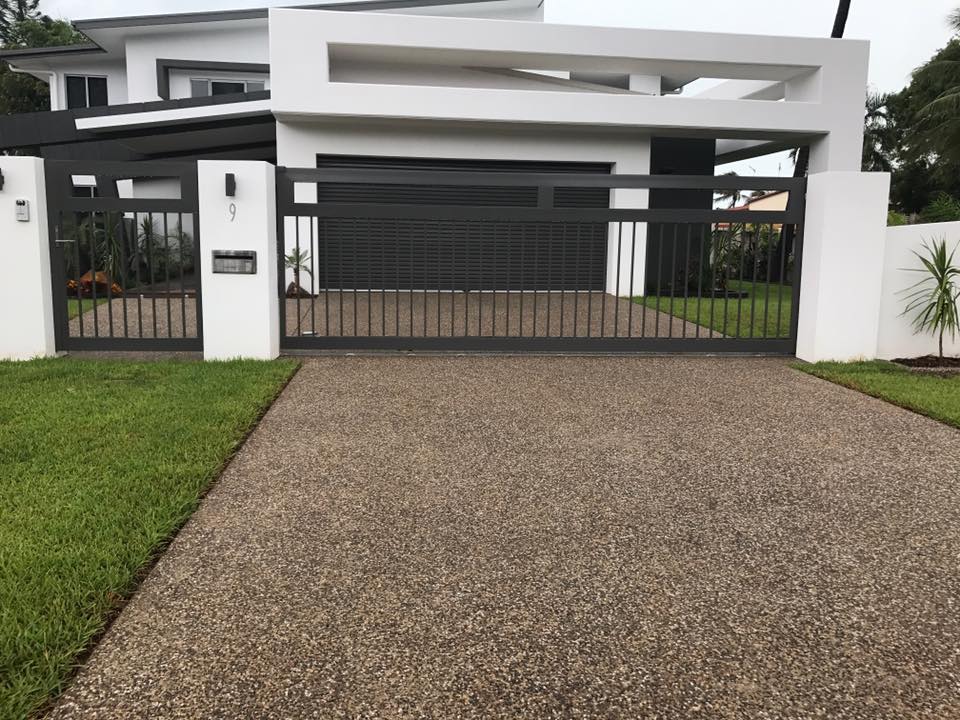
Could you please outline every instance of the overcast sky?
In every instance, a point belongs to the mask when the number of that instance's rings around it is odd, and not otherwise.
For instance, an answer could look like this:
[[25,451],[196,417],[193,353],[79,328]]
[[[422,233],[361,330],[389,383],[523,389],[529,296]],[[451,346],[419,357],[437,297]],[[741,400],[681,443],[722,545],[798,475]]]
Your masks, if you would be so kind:
[[[827,36],[831,30],[837,0],[736,0],[732,2],[711,0],[546,0],[547,20],[553,22],[778,35]],[[871,40],[870,84],[881,91],[897,91],[906,84],[912,71],[947,42],[951,33],[945,19],[949,12],[960,5],[960,0],[854,0],[847,28],[847,37]],[[305,4],[308,0],[41,0],[41,8],[49,15],[74,19],[123,15],[163,13],[271,5]],[[782,156],[763,162],[762,173],[784,172]]]

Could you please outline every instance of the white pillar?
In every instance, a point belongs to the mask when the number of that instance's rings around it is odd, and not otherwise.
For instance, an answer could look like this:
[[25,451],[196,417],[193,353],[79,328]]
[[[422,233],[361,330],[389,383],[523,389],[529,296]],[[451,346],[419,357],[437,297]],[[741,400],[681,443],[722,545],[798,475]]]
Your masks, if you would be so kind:
[[809,176],[803,241],[797,357],[806,361],[871,359],[876,357],[881,300],[890,176],[886,173],[826,172]]
[[[626,222],[620,223],[609,223],[606,276],[606,292],[614,296],[625,297],[644,295],[644,288],[648,222]],[[611,192],[611,208],[632,209],[645,209],[649,207],[649,189],[617,188]],[[646,152],[637,157],[621,160],[616,163],[614,173],[622,175],[629,174],[646,175],[650,173],[650,151],[648,142]]]
[[[210,360],[239,358],[272,359],[279,355],[279,311],[275,168],[270,163],[251,161],[198,161],[204,358]],[[216,250],[256,251],[256,274],[222,274],[213,272],[212,252]],[[235,197],[226,196],[225,178],[231,172],[237,180]]]
[[[0,156],[0,170],[3,176],[3,187],[0,191],[0,238],[6,270],[0,290],[0,359],[20,360],[55,355],[55,343],[50,254],[43,160],[39,158]],[[29,219],[25,222],[17,219],[17,201],[25,201]]]

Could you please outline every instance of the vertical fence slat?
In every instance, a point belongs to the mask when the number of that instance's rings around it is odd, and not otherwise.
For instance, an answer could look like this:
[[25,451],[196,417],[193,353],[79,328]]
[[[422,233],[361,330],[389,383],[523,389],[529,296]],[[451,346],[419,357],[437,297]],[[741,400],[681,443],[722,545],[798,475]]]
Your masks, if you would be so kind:
[[120,238],[119,246],[120,252],[120,286],[122,291],[121,298],[122,308],[123,338],[129,338],[128,322],[127,291],[129,280],[127,264],[125,220],[124,213],[120,212],[118,215],[118,227]]
[[757,315],[756,312],[757,280],[757,275],[759,271],[759,259],[760,243],[762,236],[762,225],[756,226],[754,238],[752,245],[754,258],[753,259],[751,295],[750,318],[750,323],[749,336],[752,340],[754,336]]
[[170,302],[171,296],[171,289],[169,271],[169,262],[170,258],[169,249],[169,238],[168,215],[165,211],[163,214],[164,260],[164,269],[166,297],[167,333],[168,338],[172,337],[172,314]]
[[688,305],[690,282],[691,243],[691,236],[692,228],[689,222],[686,226],[686,260],[684,268],[683,280],[684,284],[684,292],[682,322],[682,332],[681,337],[686,338],[687,334],[688,319]]
[[575,227],[575,258],[574,281],[573,327],[572,332],[573,337],[578,337],[579,298],[581,281],[580,279],[581,275],[580,271],[581,267],[580,259],[581,249],[581,224],[578,222]]
[[116,262],[114,255],[114,248],[107,244],[108,232],[115,242],[116,236],[111,223],[109,210],[103,213],[104,231],[105,249],[109,251],[110,257],[109,267],[105,266],[105,273],[107,288],[107,311],[109,330],[109,337],[114,337],[113,298],[112,286],[114,281],[113,268]]
[[614,316],[614,337],[619,337],[619,320],[621,299],[620,296],[620,282],[622,254],[622,242],[623,222],[618,220],[617,239],[615,291],[614,292],[615,297]]
[[637,223],[632,221],[630,234],[631,240],[630,269],[628,293],[629,291],[628,320],[628,337],[633,337],[633,319],[634,304],[633,300],[634,294],[635,263],[637,242],[636,237]]
[[676,292],[676,288],[677,268],[676,264],[677,254],[677,246],[679,242],[679,224],[674,223],[673,228],[673,239],[671,245],[670,284],[669,312],[668,329],[668,337],[673,338],[674,312],[674,307]]
[[[185,281],[184,240],[186,236],[183,227],[183,215],[181,211],[178,214],[178,226],[179,230],[178,243],[178,249],[180,282],[181,329],[183,338],[187,338],[187,315],[186,306],[188,293],[186,288]],[[194,269],[195,273],[199,272],[199,269]],[[195,313],[199,311],[199,308],[195,308]]]
[[92,311],[93,320],[94,338],[100,338],[99,325],[99,309],[97,299],[97,267],[96,248],[97,244],[96,239],[97,234],[96,227],[96,213],[92,210],[89,214],[90,226],[90,251],[91,267],[90,271],[91,279]]

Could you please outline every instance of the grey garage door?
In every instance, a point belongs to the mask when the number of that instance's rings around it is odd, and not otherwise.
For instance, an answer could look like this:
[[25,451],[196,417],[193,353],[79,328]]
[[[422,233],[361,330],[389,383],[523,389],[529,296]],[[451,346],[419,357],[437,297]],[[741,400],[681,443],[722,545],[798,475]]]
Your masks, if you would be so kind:
[[[393,288],[399,289],[472,291],[485,290],[600,290],[604,287],[608,231],[606,223],[540,223],[429,221],[401,221],[386,223],[358,223],[355,219],[325,219],[317,247],[320,286],[332,289]],[[318,187],[319,202],[466,206],[537,207],[539,187],[437,186],[383,184],[321,183]],[[609,174],[609,164],[418,159],[347,156],[318,156],[318,168],[465,172]],[[556,188],[555,206],[559,208],[609,208],[609,189],[584,187]]]

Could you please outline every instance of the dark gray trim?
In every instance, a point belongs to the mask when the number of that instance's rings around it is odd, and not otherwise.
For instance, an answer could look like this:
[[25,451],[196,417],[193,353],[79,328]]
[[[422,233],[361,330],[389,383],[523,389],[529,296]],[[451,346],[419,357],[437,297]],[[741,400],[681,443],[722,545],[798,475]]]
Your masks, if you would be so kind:
[[158,96],[166,100],[170,100],[170,70],[176,70],[250,73],[269,74],[270,70],[269,64],[261,63],[229,62],[200,61],[169,59],[158,59],[156,61],[157,85]]
[[795,353],[795,341],[791,339],[761,339],[654,337],[574,337],[460,336],[442,337],[350,336],[298,336],[286,335],[281,337],[281,350],[340,350],[344,351],[361,350],[501,352],[563,352],[695,354],[712,354],[789,356]]
[[107,52],[94,42],[74,45],[46,47],[47,48],[20,48],[0,50],[0,59],[10,60],[11,59],[25,59],[38,57],[57,56],[76,54],[101,53]]
[[[254,8],[252,9],[217,11],[104,18],[74,21],[74,27],[81,31],[100,29],[131,27],[142,27],[179,24],[260,19],[268,17],[269,8]],[[288,9],[305,9],[347,11],[369,11],[450,5],[464,5],[497,2],[502,0],[371,0],[367,2],[326,3],[292,6]]]

